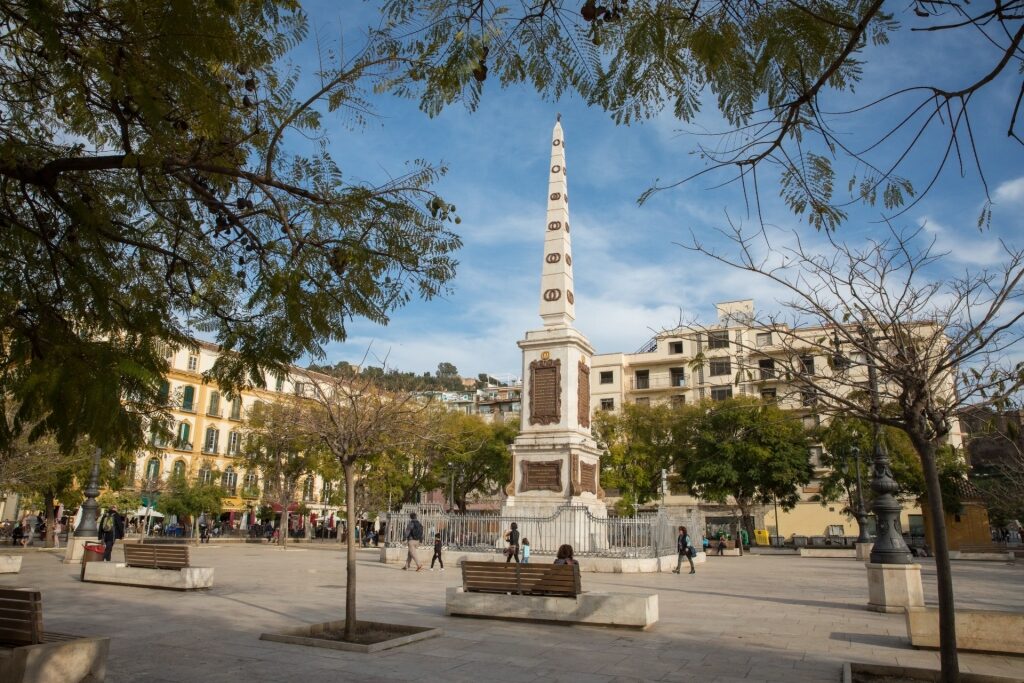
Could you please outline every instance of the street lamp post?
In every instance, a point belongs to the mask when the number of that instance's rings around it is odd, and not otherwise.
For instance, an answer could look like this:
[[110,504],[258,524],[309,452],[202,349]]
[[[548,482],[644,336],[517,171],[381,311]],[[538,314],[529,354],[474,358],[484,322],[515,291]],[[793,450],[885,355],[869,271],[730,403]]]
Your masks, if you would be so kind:
[[[860,449],[857,445],[853,445],[850,450],[854,458],[854,464],[856,468],[857,486],[857,505],[854,511],[854,516],[858,525],[858,537],[855,542],[859,544],[871,542],[867,530],[867,520],[869,516],[864,505],[861,472],[861,454]],[[854,439],[858,436],[854,431]]]
[[450,471],[450,487],[449,510],[450,514],[454,512],[455,505],[454,492],[454,480],[456,465],[452,462],[448,462],[447,465]]
[[98,530],[98,503],[96,499],[99,494],[99,474],[101,458],[101,448],[96,448],[93,453],[93,459],[89,482],[84,490],[85,500],[81,506],[82,512],[81,518],[74,534],[74,538],[96,538]]

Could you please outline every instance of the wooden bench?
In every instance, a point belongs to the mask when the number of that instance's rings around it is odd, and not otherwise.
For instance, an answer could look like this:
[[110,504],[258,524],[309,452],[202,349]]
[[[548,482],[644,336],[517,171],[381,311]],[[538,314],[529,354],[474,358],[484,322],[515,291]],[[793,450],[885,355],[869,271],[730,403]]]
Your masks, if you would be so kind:
[[42,616],[42,599],[40,591],[23,589],[0,589],[0,680],[7,682],[48,681],[100,681],[104,680],[109,642],[109,638],[90,638],[44,631]]
[[539,595],[574,598],[582,592],[579,565],[528,564],[495,562],[463,561],[462,566],[462,576],[464,589],[469,592],[510,593],[518,595]]
[[158,569],[177,570],[190,567],[190,555],[188,546],[170,545],[157,545],[134,543],[125,543],[123,547],[126,566],[132,567]]

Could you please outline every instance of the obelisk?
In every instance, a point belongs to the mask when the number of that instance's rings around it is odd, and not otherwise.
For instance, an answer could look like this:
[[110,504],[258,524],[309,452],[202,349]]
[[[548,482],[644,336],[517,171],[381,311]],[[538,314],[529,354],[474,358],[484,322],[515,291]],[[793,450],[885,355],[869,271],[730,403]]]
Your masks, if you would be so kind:
[[551,144],[544,246],[539,297],[539,312],[544,327],[528,332],[518,344],[523,354],[522,430],[513,445],[513,478],[504,510],[506,514],[531,517],[548,516],[565,505],[585,506],[592,516],[606,517],[604,494],[599,483],[600,453],[590,431],[590,363],[594,350],[585,336],[573,327],[575,315],[565,143],[560,120],[554,126]]

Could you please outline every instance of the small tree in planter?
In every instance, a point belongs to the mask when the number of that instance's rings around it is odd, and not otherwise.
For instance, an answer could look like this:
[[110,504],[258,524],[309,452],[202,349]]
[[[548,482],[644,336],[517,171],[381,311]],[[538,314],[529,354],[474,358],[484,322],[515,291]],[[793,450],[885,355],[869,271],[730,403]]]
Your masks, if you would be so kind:
[[[203,512],[219,515],[222,509],[223,489],[216,482],[219,478],[213,475],[208,483],[199,480],[191,481],[184,475],[176,475],[169,479],[164,493],[161,498],[159,507],[162,512],[193,520]],[[193,523],[193,537],[196,530]]]
[[343,471],[346,495],[347,554],[346,607],[343,641],[355,641],[357,633],[357,593],[355,529],[357,516],[356,475],[363,464],[392,450],[412,447],[427,441],[429,428],[423,419],[426,409],[410,392],[397,393],[384,390],[376,378],[363,376],[340,378],[312,373],[308,376],[317,410],[303,414],[303,428],[309,436],[316,439],[329,455],[335,459]]

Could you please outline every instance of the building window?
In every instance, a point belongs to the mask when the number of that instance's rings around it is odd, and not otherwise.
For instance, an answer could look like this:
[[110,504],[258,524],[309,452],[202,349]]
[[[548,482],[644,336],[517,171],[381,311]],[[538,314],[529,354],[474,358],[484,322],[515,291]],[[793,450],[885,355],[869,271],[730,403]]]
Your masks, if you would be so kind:
[[235,495],[237,486],[237,474],[232,467],[228,467],[222,475],[221,481],[221,485],[224,492],[229,495]]
[[760,378],[762,380],[770,380],[775,378],[775,364],[774,359],[760,359],[758,362],[759,366]]
[[321,501],[325,503],[329,502],[333,494],[333,486],[332,482],[324,480],[321,493]]
[[809,389],[801,391],[801,402],[803,406],[808,407],[815,405],[817,402],[817,392],[812,389]]
[[636,404],[639,405],[649,406],[650,404],[650,398],[648,397],[640,397],[636,399]]
[[258,484],[258,476],[254,473],[250,472],[245,475],[243,489],[243,496],[251,498],[257,497],[259,493]]
[[172,476],[177,479],[178,478],[184,478],[185,474],[185,465],[184,461],[179,459],[173,465],[172,472]]
[[730,359],[718,359],[716,360],[711,360],[709,364],[709,372],[710,376],[726,376],[731,374],[731,364]]
[[639,370],[635,372],[635,389],[647,389],[650,387],[649,372],[648,370]]
[[195,404],[195,389],[191,386],[185,386],[183,390],[182,401],[182,410],[184,411],[193,412]]
[[685,368],[670,368],[670,382],[672,387],[681,387],[685,386]]
[[314,482],[312,477],[307,477],[304,484],[303,491],[303,501],[311,501],[314,499],[313,492],[314,486]]
[[126,480],[129,485],[134,484],[136,476],[136,464],[134,460],[126,465],[122,471],[122,474]]
[[613,371],[601,371],[600,374],[600,384],[613,384]]
[[187,369],[190,371],[196,371],[198,367],[198,356],[194,355],[189,355],[187,363]]
[[239,453],[240,439],[240,434],[236,431],[231,431],[228,438],[227,453],[230,455],[236,455]]
[[283,391],[284,383],[284,378],[280,376],[276,378],[275,387],[275,391],[279,392]]
[[730,346],[728,330],[723,331],[708,332],[708,349],[726,349]]
[[669,354],[683,354],[683,341],[669,341]]
[[154,447],[162,448],[166,446],[166,440],[165,435],[161,428],[155,423],[151,425],[151,442]]
[[178,427],[175,444],[175,448],[183,450],[191,450],[192,446],[190,439],[190,424],[186,422],[181,422]]
[[711,399],[714,401],[720,401],[728,399],[732,397],[732,386],[726,386],[724,387],[715,387],[711,388]]
[[813,356],[805,355],[800,358],[802,372],[808,375],[815,375],[815,364]]
[[602,398],[600,404],[601,410],[608,411],[614,410],[614,398]]
[[146,481],[155,481],[159,479],[160,469],[160,463],[159,459],[154,457],[147,462],[146,473]]
[[760,392],[761,399],[767,402],[777,402],[777,393],[776,389],[772,388],[773,389],[765,389]]
[[757,333],[755,339],[757,347],[766,347],[772,345],[772,332],[766,332],[764,333]]
[[208,415],[220,417],[220,397],[219,392],[213,391],[210,395],[208,409]]
[[819,469],[823,468],[822,461],[823,449],[819,446],[814,446],[809,449],[810,457],[810,463],[814,468]]
[[671,403],[673,407],[685,405],[686,401],[686,395],[673,395],[671,398]]
[[818,428],[820,425],[820,420],[818,415],[814,414],[810,415],[807,415],[802,418],[803,425],[806,430],[812,430]]
[[240,398],[237,397],[232,399],[231,406],[230,415],[230,419],[237,420],[241,419],[241,409],[242,403]]
[[157,400],[161,406],[165,406],[168,404],[170,391],[170,384],[166,380],[161,382],[158,392]]
[[208,485],[212,483],[212,472],[210,466],[205,463],[200,470],[198,474],[198,482],[202,485]]
[[294,393],[299,396],[305,396],[305,386],[303,382],[294,382]]
[[219,438],[219,430],[214,427],[210,427],[206,430],[203,449],[204,452],[213,454],[217,453],[218,442]]

